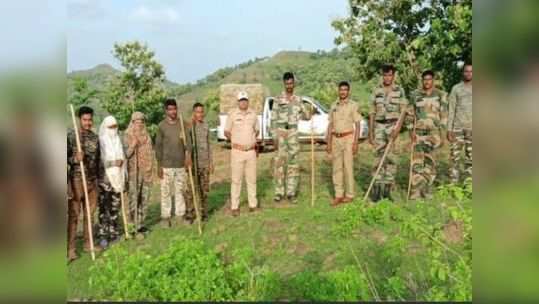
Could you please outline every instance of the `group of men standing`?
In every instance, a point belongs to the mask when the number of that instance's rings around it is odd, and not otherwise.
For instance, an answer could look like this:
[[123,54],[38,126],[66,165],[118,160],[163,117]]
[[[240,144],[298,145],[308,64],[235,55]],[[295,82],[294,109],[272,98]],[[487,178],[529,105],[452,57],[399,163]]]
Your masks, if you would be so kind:
[[[100,240],[98,248],[106,247],[121,236],[122,226],[119,220],[123,192],[128,189],[128,217],[136,236],[142,236],[147,230],[144,225],[147,204],[152,183],[154,155],[157,163],[157,174],[161,181],[161,226],[170,227],[173,223],[192,222],[196,217],[193,196],[199,197],[201,220],[207,220],[210,174],[214,171],[208,125],[205,120],[204,105],[194,103],[191,120],[184,125],[175,99],[166,99],[164,105],[166,117],[158,126],[154,148],[145,124],[143,112],[134,112],[122,141],[118,133],[118,126],[114,117],[109,116],[104,119],[97,135],[92,131],[93,109],[83,105],[78,111],[82,152],[78,152],[73,129],[68,134],[68,260],[76,259],[75,238],[80,211],[84,208],[84,195],[80,163],[84,163],[91,217],[99,206],[98,236]],[[371,193],[371,200],[377,201],[383,198],[392,199],[391,192],[394,187],[398,162],[392,145],[405,125],[409,131],[413,149],[411,164],[411,199],[428,198],[432,195],[431,189],[436,176],[436,163],[433,152],[443,144],[443,131],[451,144],[450,173],[452,183],[458,183],[461,178],[472,175],[472,65],[467,63],[463,68],[463,81],[453,87],[448,99],[446,93],[434,87],[435,72],[428,70],[422,73],[422,87],[412,92],[408,100],[403,88],[395,83],[395,68],[389,64],[382,67],[382,83],[375,88],[370,101],[368,141],[375,147],[376,160],[373,172],[380,166]],[[299,96],[294,94],[295,80],[293,73],[288,72],[283,75],[284,92],[276,98],[272,110],[270,131],[277,151],[273,159],[274,201],[279,202],[285,199],[292,203],[297,203],[300,170],[298,160],[300,146],[298,138],[298,124],[300,120],[310,120],[314,109],[305,105]],[[358,152],[361,116],[358,104],[350,99],[350,84],[345,81],[338,84],[338,98],[330,108],[327,135],[327,151],[332,157],[335,197],[330,205],[335,206],[352,201],[356,194],[353,167],[354,157]],[[245,92],[238,92],[238,106],[229,113],[224,133],[231,143],[231,188],[230,207],[232,216],[238,216],[242,181],[246,180],[250,213],[259,210],[256,192],[257,137],[259,133],[257,113],[249,107],[249,95]],[[88,218],[84,212],[84,251],[89,250]]]
[[[409,131],[412,147],[410,186],[410,199],[430,198],[432,194],[432,187],[436,177],[436,160],[433,152],[443,145],[443,132],[451,145],[449,174],[452,183],[456,184],[472,174],[472,63],[465,63],[463,67],[463,80],[452,88],[448,101],[446,92],[434,87],[435,73],[429,69],[421,74],[422,87],[412,92],[408,100],[403,88],[395,83],[395,67],[386,64],[382,68],[382,83],[374,89],[370,102],[368,142],[374,146],[376,159],[373,174],[381,167],[374,179],[374,185],[369,195],[374,202],[384,198],[392,200],[391,192],[394,187],[398,164],[393,143],[401,132],[401,128],[405,125]],[[349,99],[350,84],[342,81],[339,85],[339,98],[333,105],[329,114],[328,141],[327,149],[333,159],[333,180],[335,188],[335,197],[332,206],[352,201],[354,196],[353,155],[357,153],[359,122],[362,118],[359,113],[357,104]]]
[[[116,119],[112,116],[105,117],[99,129],[98,135],[92,131],[94,111],[90,107],[82,106],[78,110],[81,151],[79,153],[74,130],[69,130],[67,138],[68,189],[68,257],[70,261],[76,259],[76,241],[77,225],[81,210],[85,209],[85,186],[90,212],[83,212],[84,222],[84,251],[90,251],[90,237],[87,213],[92,219],[98,208],[98,221],[95,235],[100,242],[94,248],[98,251],[107,247],[113,242],[117,241],[125,231],[121,221],[123,195],[127,189],[128,195],[126,220],[132,228],[126,233],[141,239],[148,230],[145,225],[146,212],[152,184],[154,159],[157,161],[157,173],[161,181],[161,226],[169,227],[174,223],[192,223],[195,217],[192,188],[187,187],[187,180],[186,168],[195,167],[193,181],[200,203],[202,220],[208,219],[207,195],[209,191],[209,177],[213,169],[208,126],[204,120],[204,106],[199,103],[194,104],[192,120],[185,125],[177,113],[177,105],[175,99],[166,99],[165,106],[166,118],[159,124],[154,148],[146,126],[144,114],[140,112],[134,112],[122,140],[119,135]],[[82,181],[81,161],[86,175],[86,185]],[[176,187],[172,196],[171,184]],[[171,205],[174,197],[175,204]]]

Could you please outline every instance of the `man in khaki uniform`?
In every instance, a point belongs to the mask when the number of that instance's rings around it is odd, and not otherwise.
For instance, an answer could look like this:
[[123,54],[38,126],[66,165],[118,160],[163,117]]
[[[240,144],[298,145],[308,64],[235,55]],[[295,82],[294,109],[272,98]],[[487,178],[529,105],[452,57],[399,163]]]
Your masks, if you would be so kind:
[[348,82],[344,81],[339,84],[339,99],[333,104],[329,113],[328,138],[327,153],[332,155],[333,165],[333,181],[335,189],[335,198],[330,206],[336,206],[343,203],[347,203],[352,201],[355,195],[355,184],[353,172],[353,156],[358,152],[358,137],[360,129],[359,124],[362,118],[358,110],[358,104],[349,99],[350,85]]
[[247,92],[240,92],[238,95],[238,108],[231,110],[228,116],[225,128],[225,135],[231,142],[231,206],[232,216],[239,216],[239,209],[242,180],[244,175],[246,180],[248,196],[249,212],[257,211],[256,186],[256,140],[259,130],[258,122],[256,112],[249,108],[249,102]]

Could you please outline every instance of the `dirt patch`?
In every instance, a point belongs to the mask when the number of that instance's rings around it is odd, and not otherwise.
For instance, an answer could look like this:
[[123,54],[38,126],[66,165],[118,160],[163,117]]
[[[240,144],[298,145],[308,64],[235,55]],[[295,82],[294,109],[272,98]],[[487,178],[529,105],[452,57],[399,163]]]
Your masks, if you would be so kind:
[[303,256],[308,253],[311,249],[309,246],[302,242],[299,242],[296,246],[294,252],[296,255]]
[[221,243],[216,245],[215,247],[215,251],[221,254],[225,252],[225,251],[228,247],[228,245],[225,241],[225,243]]
[[288,202],[284,201],[284,202],[274,204],[274,208],[279,209],[286,209],[296,207],[296,204],[292,204]]
[[455,244],[459,243],[463,241],[463,226],[461,222],[450,221],[449,223],[444,226],[443,231],[443,236],[445,241],[450,244]]
[[322,264],[322,269],[325,271],[332,269],[334,267],[334,263],[337,256],[337,253],[332,253],[331,255],[327,256],[324,260]]
[[280,221],[276,219],[267,219],[269,220],[265,220],[263,225],[264,225],[265,230],[271,233],[274,233],[282,231],[285,229],[284,224]]
[[383,232],[381,230],[375,229],[370,234],[370,238],[374,240],[378,245],[381,245],[385,243],[387,239],[387,235]]

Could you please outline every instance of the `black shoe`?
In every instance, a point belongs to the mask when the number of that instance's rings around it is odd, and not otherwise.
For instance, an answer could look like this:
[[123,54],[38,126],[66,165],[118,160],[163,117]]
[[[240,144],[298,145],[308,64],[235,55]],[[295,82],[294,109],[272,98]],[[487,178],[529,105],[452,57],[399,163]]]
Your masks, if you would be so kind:
[[276,202],[281,202],[283,198],[281,195],[276,195],[273,200]]
[[393,199],[391,195],[391,189],[392,185],[390,184],[385,184],[383,187],[383,198],[387,198],[388,200],[393,201]]
[[380,192],[381,185],[377,184],[375,184],[372,189],[370,193],[371,200],[374,202],[378,202],[381,198],[381,190]]
[[297,196],[295,195],[287,195],[287,198],[289,202],[294,204],[297,203]]

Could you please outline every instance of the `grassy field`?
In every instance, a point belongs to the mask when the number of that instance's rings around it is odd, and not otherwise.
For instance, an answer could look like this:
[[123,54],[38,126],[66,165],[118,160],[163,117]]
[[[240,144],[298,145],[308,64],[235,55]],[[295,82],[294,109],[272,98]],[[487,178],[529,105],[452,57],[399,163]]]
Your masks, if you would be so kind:
[[[111,249],[125,249],[129,254],[142,253],[157,256],[168,251],[179,242],[201,241],[206,251],[214,252],[224,265],[232,265],[241,255],[249,257],[243,265],[250,281],[249,292],[237,293],[232,299],[249,300],[358,300],[400,299],[413,300],[458,299],[471,301],[471,230],[471,221],[465,230],[462,215],[453,214],[454,210],[465,212],[471,218],[471,201],[440,195],[430,202],[406,202],[402,199],[406,190],[408,178],[408,150],[402,146],[395,203],[385,202],[374,205],[363,202],[361,198],[368,184],[373,157],[370,147],[364,143],[356,159],[355,168],[358,196],[352,204],[333,208],[328,206],[333,194],[330,163],[322,147],[316,147],[316,204],[311,207],[310,184],[310,159],[309,146],[304,146],[300,155],[302,165],[299,202],[296,206],[288,203],[277,204],[272,201],[273,187],[270,172],[271,153],[263,153],[259,158],[257,193],[262,210],[253,214],[247,212],[246,195],[242,194],[241,216],[232,218],[228,211],[229,183],[212,184],[210,196],[210,218],[203,228],[203,235],[198,237],[196,225],[180,224],[171,228],[159,228],[155,223],[159,221],[158,184],[153,192],[147,220],[152,232],[142,241],[133,240],[117,242]],[[87,253],[68,266],[68,298],[73,299],[101,299],[107,295],[98,294],[90,287],[89,280],[92,263]],[[445,180],[447,150],[443,149],[440,155],[441,182]],[[453,269],[460,254],[464,269],[470,269],[470,276],[456,277],[461,269]],[[256,291],[253,285],[263,279],[265,283]],[[421,230],[411,229],[414,219]],[[100,253],[96,258],[102,261],[106,258]]]

